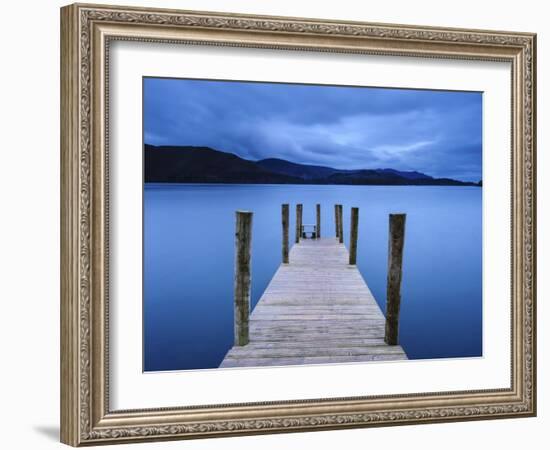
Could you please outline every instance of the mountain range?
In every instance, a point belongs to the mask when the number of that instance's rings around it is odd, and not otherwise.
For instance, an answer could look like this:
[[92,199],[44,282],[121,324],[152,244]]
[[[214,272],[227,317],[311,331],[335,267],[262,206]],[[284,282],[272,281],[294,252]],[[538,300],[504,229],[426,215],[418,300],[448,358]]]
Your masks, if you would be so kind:
[[377,185],[436,185],[479,186],[479,183],[466,182],[445,178],[437,178],[415,171],[400,171],[390,168],[376,169],[345,170],[322,166],[301,164],[281,159],[271,158],[255,161],[244,159],[236,155],[206,147],[184,146],[153,146],[145,143],[144,153],[145,163],[145,182],[156,183],[219,183],[260,184],[312,184]]

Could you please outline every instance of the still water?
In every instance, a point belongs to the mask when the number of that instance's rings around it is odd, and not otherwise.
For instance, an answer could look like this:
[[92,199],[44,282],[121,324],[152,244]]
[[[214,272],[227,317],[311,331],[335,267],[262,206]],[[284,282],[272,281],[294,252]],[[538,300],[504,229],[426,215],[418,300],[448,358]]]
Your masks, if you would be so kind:
[[252,266],[252,308],[257,302],[281,262],[281,203],[291,204],[291,246],[293,237],[295,203],[304,204],[304,223],[315,223],[315,203],[321,203],[323,237],[334,236],[334,203],[344,205],[345,242],[348,246],[350,207],[360,207],[358,255],[358,267],[384,312],[387,265],[388,214],[399,211],[407,214],[400,321],[400,342],[410,359],[482,356],[482,189],[475,187],[360,186],[294,185],[242,185],[146,184],[144,191],[144,369],[148,371],[216,368],[233,344],[233,287],[235,210],[253,211]]

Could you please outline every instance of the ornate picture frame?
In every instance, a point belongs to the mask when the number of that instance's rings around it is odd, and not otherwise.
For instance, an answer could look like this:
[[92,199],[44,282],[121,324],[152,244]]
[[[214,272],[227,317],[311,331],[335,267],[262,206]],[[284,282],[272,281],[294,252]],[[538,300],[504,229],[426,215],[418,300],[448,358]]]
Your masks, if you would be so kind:
[[[534,416],[536,412],[536,118],[536,35],[529,33],[441,28],[234,14],[75,4],[61,8],[61,441],[73,446],[169,439],[179,439],[391,425]],[[511,331],[510,386],[506,388],[443,392],[434,392],[343,398],[274,401],[197,406],[186,405],[135,410],[111,410],[109,398],[109,152],[108,69],[111,43],[118,40],[180,44],[304,51],[452,59],[468,61],[501,61],[510,63],[512,68],[511,167]]]

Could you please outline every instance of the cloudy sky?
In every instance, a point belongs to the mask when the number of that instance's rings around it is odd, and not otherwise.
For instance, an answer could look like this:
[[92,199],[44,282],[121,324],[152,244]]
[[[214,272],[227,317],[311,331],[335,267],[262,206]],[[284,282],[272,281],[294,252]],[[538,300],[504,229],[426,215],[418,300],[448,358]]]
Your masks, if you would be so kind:
[[343,169],[358,169],[391,168],[399,170],[416,170],[433,176],[475,181],[481,180],[482,164],[482,93],[285,84],[150,78],[144,78],[144,141],[153,145],[183,145],[206,146],[233,153],[247,159],[280,158],[300,163],[322,165]]

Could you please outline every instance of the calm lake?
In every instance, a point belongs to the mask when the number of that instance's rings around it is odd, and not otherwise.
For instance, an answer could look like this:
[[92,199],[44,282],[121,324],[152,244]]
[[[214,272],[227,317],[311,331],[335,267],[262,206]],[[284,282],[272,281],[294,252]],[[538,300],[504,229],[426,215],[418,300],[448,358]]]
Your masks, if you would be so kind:
[[276,185],[244,185],[146,184],[144,191],[144,370],[149,371],[216,368],[233,345],[233,289],[235,210],[253,211],[252,264],[252,307],[256,304],[281,262],[281,203],[289,203],[291,210],[290,237],[293,244],[295,203],[304,204],[303,223],[315,223],[315,203],[322,204],[322,237],[334,236],[334,203],[343,204],[345,241],[348,246],[350,207],[360,207],[358,254],[358,267],[381,308],[385,312],[388,232],[388,214],[399,211],[407,214],[400,321],[400,342],[410,359],[482,356],[482,189],[475,187]]

